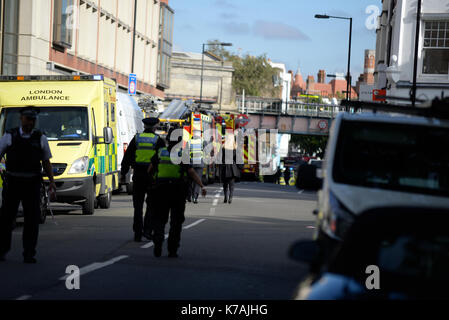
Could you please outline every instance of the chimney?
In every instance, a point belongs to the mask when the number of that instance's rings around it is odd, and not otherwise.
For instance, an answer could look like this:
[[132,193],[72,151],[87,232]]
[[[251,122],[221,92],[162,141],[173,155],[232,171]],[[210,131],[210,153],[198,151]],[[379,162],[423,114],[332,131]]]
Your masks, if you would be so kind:
[[326,75],[326,74],[325,70],[319,70],[318,75],[318,83],[325,83]]

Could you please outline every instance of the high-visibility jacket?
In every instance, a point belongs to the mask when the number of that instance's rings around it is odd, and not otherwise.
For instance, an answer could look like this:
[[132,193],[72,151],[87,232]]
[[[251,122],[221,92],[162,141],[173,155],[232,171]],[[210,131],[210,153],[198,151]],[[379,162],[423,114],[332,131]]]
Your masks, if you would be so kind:
[[135,161],[136,165],[149,165],[153,156],[156,154],[156,144],[159,138],[159,136],[153,133],[141,133],[136,135],[136,146]]
[[182,179],[184,175],[183,169],[180,164],[174,164],[171,160],[170,153],[167,148],[160,148],[158,155],[158,165],[156,177],[159,181],[160,179],[165,180],[175,180]]

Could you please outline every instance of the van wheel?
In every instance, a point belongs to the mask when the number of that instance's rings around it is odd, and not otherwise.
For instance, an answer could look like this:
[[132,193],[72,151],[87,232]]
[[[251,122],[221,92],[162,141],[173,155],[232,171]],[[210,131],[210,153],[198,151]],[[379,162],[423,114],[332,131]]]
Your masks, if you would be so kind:
[[126,191],[128,195],[132,195],[133,193],[133,182],[131,182],[127,184],[126,187]]
[[109,209],[110,207],[111,202],[112,194],[113,193],[109,192],[104,195],[100,196],[98,201],[99,203],[100,208],[105,209]]
[[95,184],[93,184],[93,187],[90,194],[88,194],[86,200],[82,205],[82,214],[85,215],[93,215],[96,207],[96,199]]
[[122,189],[122,185],[119,185],[118,189],[112,191],[112,194],[115,195],[119,195],[121,193]]

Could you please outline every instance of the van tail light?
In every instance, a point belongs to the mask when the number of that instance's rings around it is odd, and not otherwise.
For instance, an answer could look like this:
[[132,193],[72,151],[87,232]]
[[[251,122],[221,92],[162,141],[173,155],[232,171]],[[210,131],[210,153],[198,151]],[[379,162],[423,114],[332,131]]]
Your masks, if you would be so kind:
[[124,152],[125,154],[128,147],[128,143],[124,143],[123,146]]

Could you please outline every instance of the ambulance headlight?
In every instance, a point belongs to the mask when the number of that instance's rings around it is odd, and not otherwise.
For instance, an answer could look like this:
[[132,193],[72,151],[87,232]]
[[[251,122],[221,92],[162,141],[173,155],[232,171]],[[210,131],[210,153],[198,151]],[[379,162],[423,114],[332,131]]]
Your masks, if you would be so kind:
[[68,173],[69,174],[80,174],[86,172],[88,167],[89,157],[82,157],[73,162],[73,163]]

